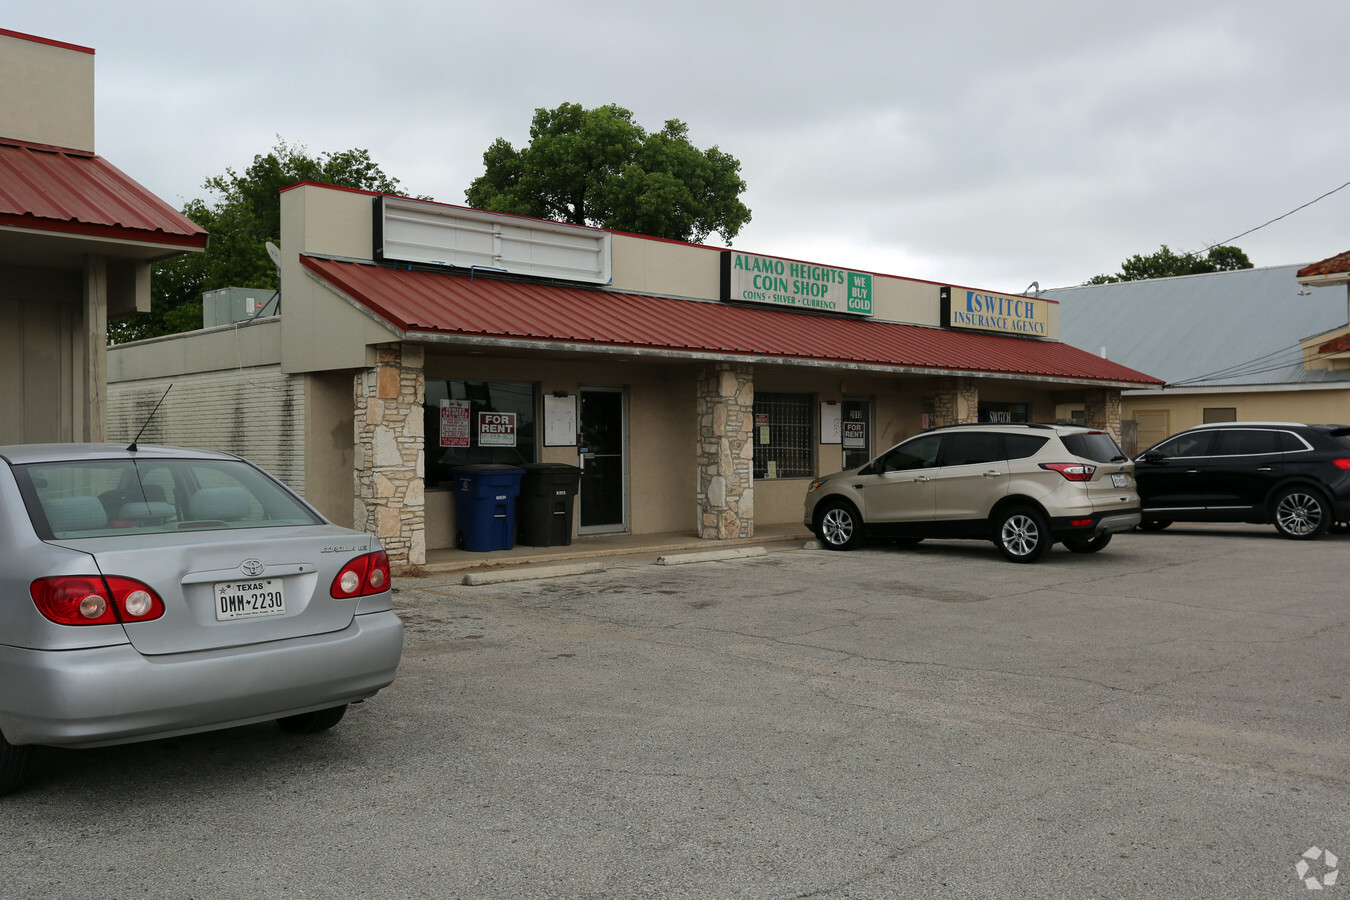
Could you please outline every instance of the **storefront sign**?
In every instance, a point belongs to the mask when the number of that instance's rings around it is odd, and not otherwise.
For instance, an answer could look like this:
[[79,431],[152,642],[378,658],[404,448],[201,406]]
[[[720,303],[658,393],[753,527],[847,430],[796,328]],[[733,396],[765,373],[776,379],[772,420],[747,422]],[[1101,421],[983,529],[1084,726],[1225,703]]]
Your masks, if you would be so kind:
[[873,316],[873,275],[836,268],[727,250],[722,253],[722,300],[727,301],[760,303],[808,310]]
[[439,446],[444,447],[470,447],[470,401],[442,399],[440,405],[440,433]]
[[853,449],[863,449],[867,448],[866,435],[866,423],[861,421],[844,421],[842,425],[842,443],[844,448]]
[[516,446],[517,428],[517,413],[479,412],[478,417],[478,442],[480,447],[485,446],[512,447]]
[[941,314],[943,327],[989,331],[1024,336],[1049,337],[1049,301],[1021,296],[1004,295],[944,286],[940,290]]

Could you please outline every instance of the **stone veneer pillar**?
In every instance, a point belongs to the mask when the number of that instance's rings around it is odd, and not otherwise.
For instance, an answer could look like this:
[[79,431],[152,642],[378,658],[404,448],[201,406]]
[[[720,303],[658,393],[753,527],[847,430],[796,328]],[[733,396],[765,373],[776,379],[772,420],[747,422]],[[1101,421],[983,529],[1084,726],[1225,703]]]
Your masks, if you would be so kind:
[[1094,389],[1085,392],[1084,413],[1086,426],[1106,431],[1113,436],[1117,443],[1121,443],[1121,393],[1119,389]]
[[753,537],[753,417],[754,387],[752,366],[726,363],[701,364],[698,372],[696,410],[699,430],[697,452],[698,480],[698,536],[707,540]]
[[978,422],[978,388],[974,379],[966,377],[950,377],[938,379],[934,400],[934,426],[946,426]]
[[403,570],[426,563],[424,484],[425,463],[423,405],[425,395],[424,350],[420,345],[395,343],[378,346],[377,366],[360,372],[354,379],[355,423],[354,475],[355,479],[354,528],[379,536],[394,570]]

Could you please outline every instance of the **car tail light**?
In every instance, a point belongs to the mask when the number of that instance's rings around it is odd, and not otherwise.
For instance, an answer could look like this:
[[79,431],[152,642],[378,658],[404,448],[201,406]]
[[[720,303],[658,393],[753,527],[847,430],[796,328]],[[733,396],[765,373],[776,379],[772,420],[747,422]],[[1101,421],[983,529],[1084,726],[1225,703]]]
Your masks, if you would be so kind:
[[1332,460],[1332,462],[1335,467],[1341,470],[1346,470],[1350,471],[1350,458],[1340,458]]
[[390,570],[387,554],[383,551],[361,555],[347,563],[334,579],[330,592],[331,596],[337,599],[346,599],[359,596],[381,593],[389,589],[390,583]]
[[1096,470],[1096,466],[1080,463],[1043,463],[1039,465],[1043,469],[1057,471],[1069,481],[1078,482],[1089,482]]
[[38,579],[31,584],[30,593],[39,612],[50,621],[65,625],[92,625],[141,622],[156,619],[165,613],[164,603],[154,590],[140,581],[119,576],[61,576]]

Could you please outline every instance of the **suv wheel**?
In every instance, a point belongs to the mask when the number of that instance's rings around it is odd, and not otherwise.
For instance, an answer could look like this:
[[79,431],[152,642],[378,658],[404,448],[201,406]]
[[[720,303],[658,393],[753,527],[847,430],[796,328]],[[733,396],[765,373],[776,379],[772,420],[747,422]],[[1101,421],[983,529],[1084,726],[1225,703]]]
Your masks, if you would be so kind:
[[1112,537],[1112,532],[1105,532],[1091,537],[1068,537],[1063,540],[1064,546],[1072,552],[1085,554],[1098,552],[1109,544]]
[[994,542],[1004,557],[1011,561],[1021,563],[1032,563],[1044,555],[1052,543],[1046,522],[1040,513],[1029,507],[1012,507],[999,514],[994,521]]
[[1276,529],[1281,535],[1294,539],[1311,539],[1321,536],[1331,524],[1329,504],[1318,491],[1299,486],[1282,489],[1275,497],[1272,504],[1273,520]]
[[818,516],[816,533],[827,549],[835,550],[847,550],[855,547],[861,537],[861,519],[855,507],[843,500],[831,500],[826,502]]

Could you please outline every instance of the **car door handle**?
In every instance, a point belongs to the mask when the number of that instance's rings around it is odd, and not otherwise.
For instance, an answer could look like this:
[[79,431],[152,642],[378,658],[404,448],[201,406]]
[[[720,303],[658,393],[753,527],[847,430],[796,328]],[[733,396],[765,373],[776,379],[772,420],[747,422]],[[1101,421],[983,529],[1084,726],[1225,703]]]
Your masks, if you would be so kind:
[[992,477],[998,477],[1004,474],[1004,473],[998,470],[990,470],[983,473],[983,477],[987,478]]
[[1193,469],[1189,469],[1185,471],[1187,475],[1193,475],[1198,474],[1199,470]]
[[1265,467],[1261,467],[1256,470],[1259,472],[1268,472],[1272,471],[1272,467],[1267,466]]
[[915,477],[914,480],[915,483],[924,483],[929,481],[931,479],[927,476],[920,475]]

